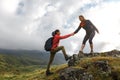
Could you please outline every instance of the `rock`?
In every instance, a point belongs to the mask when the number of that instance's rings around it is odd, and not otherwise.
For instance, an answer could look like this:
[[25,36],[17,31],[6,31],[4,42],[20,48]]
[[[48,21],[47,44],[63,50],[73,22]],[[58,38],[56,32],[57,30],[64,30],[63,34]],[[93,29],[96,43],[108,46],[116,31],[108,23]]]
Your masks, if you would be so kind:
[[94,62],[93,65],[98,68],[99,68],[99,70],[106,72],[110,72],[111,74],[111,69],[108,64],[108,61],[96,61],[98,62]]
[[79,59],[78,55],[77,54],[73,54],[73,59],[74,61],[78,61]]
[[90,74],[86,72],[84,71],[86,70],[76,68],[72,68],[70,67],[68,68],[67,68],[61,71],[60,74],[60,80],[93,80],[93,76]]
[[71,66],[75,66],[75,63],[72,57],[68,62],[68,66],[70,67]]
[[73,55],[69,61],[68,62],[68,66],[75,66],[75,63],[76,65],[79,60],[79,58],[77,54],[73,54]]
[[111,68],[109,66],[108,61],[94,61],[96,62],[91,63],[93,62],[89,63],[88,63],[82,66],[83,68],[87,69],[91,66],[92,66],[101,72],[106,72],[111,73]]
[[107,56],[116,57],[120,57],[120,51],[116,50],[113,50],[108,52],[102,53],[105,54]]
[[[94,72],[89,71],[91,68],[92,66],[94,70],[95,69],[94,71],[98,73],[96,73],[95,74],[99,76],[107,77],[110,76],[111,72],[111,68],[109,66],[108,61],[94,61],[96,62],[91,62],[86,64],[80,67],[83,67],[81,69],[77,68],[75,68],[69,67],[65,69],[60,72],[60,80],[95,80],[93,75],[94,73]],[[74,63],[74,60],[73,61]]]
[[[101,77],[101,80],[105,79],[104,78],[109,76],[114,75],[112,77],[112,78],[118,80],[114,77],[118,76],[117,77],[119,76],[115,74],[113,75],[112,72],[110,65],[109,65],[107,60],[101,60],[97,61],[89,62],[83,65],[81,65],[82,68],[81,69],[77,68],[74,68],[72,67],[78,65],[78,61],[79,62],[84,58],[88,57],[91,58],[89,57],[102,56],[107,56],[116,57],[120,57],[120,51],[114,50],[113,51],[107,52],[100,54],[102,53],[94,53],[94,55],[92,55],[85,53],[86,54],[81,53],[77,54],[73,54],[73,55],[69,61],[68,60],[68,65],[69,67],[61,71],[60,71],[59,75],[60,73],[60,80],[95,80],[95,77],[92,75],[96,75],[95,74]],[[95,72],[90,72],[93,71]],[[94,70],[91,70],[92,69]]]
[[84,57],[84,53],[83,52],[79,52],[78,55],[79,58],[83,58]]
[[110,76],[111,76],[113,80],[120,80],[119,77],[118,73],[116,72],[112,72]]

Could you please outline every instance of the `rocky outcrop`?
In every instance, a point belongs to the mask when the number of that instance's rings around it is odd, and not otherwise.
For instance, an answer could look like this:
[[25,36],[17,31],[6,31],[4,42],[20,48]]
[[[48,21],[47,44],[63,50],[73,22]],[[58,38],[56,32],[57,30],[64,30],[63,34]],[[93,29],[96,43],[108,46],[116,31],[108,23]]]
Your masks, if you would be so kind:
[[80,59],[77,54],[73,54],[73,55],[69,61],[68,62],[68,66],[75,66],[76,63],[77,65],[77,63]]
[[91,53],[93,54],[87,53],[83,53],[73,54],[73,55],[69,61],[68,62],[68,66],[75,66],[77,63],[78,62],[83,58],[88,57],[103,56],[107,56],[116,57],[120,57],[120,51],[116,50],[112,50],[112,51],[100,53]]
[[93,80],[93,76],[86,72],[85,70],[76,68],[68,67],[70,68],[67,68],[61,71],[60,74],[60,80]]
[[111,72],[111,68],[109,66],[107,61],[98,61],[84,65],[82,68],[77,68],[69,67],[61,71],[60,72],[60,80],[95,80],[94,75],[90,73],[92,73],[93,72],[89,71],[89,67],[91,67],[91,66],[95,69],[93,70],[98,70],[96,72],[100,73],[98,74],[102,76],[107,76],[105,77],[110,76]]
[[119,57],[120,57],[120,51],[116,50],[112,50],[112,51],[101,53],[102,54],[106,56]]
[[[95,78],[96,75],[101,77],[101,79],[99,80],[105,80],[105,78],[110,77],[112,77],[113,80],[119,80],[117,79],[118,75],[116,75],[112,72],[112,68],[110,66],[108,61],[106,60],[102,60],[90,62],[80,66],[80,68],[78,64],[79,64],[81,60],[89,57],[92,58],[90,57],[100,56],[104,56],[119,57],[120,55],[120,51],[114,50],[113,51],[102,53],[85,54],[84,55],[80,53],[78,54],[74,54],[68,62],[68,68],[66,68],[62,70],[59,72],[59,76],[60,80],[97,80],[96,76]],[[76,66],[77,64],[77,68]]]

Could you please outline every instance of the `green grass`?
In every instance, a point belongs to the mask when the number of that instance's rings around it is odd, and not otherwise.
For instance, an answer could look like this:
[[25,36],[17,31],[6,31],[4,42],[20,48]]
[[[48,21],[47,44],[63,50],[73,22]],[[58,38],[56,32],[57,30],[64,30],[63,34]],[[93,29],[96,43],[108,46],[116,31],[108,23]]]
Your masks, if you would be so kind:
[[[120,75],[120,58],[110,57],[102,57],[98,56],[98,57],[87,58],[83,58],[76,66],[72,66],[75,68],[83,68],[83,66],[87,65],[85,64],[90,64],[97,61],[108,61],[109,64],[107,65],[111,65],[110,66],[112,70],[112,76],[113,74],[118,75]],[[40,80],[59,80],[58,74],[59,76],[58,72],[67,67],[66,63],[65,65],[55,66],[52,67],[52,71],[56,72],[55,73],[54,75],[47,77],[45,77],[45,71],[42,72],[42,75],[40,72],[39,74],[41,74],[41,77],[40,76],[36,76],[36,75],[32,78],[30,79],[33,80],[35,79]],[[102,72],[98,72],[100,71],[96,69],[98,68],[96,68],[92,65],[91,64],[87,70],[87,72],[91,73],[94,77],[95,80],[113,80],[111,75],[105,74],[99,74]],[[120,77],[118,76],[118,79],[120,80]]]
[[[55,73],[54,74],[50,76],[46,76],[45,74],[46,68],[46,66],[38,66],[40,65],[29,66],[15,67],[7,68],[8,67],[10,66],[7,66],[6,69],[7,69],[7,73],[6,71],[2,72],[0,72],[0,80],[59,80],[59,71],[60,71],[68,67],[67,64],[63,64],[61,65],[52,65],[51,67],[51,71]],[[112,70],[112,75],[120,75],[120,58],[111,57],[97,56],[98,57],[85,58],[81,59],[76,66],[72,66],[75,68],[83,68],[86,64],[90,64],[96,61],[108,61],[109,64]],[[113,80],[111,76],[107,76],[106,74],[100,75],[98,70],[92,65],[91,64],[87,70],[87,71],[93,75],[94,75],[95,79],[96,80]],[[0,67],[5,67],[4,66],[7,64],[1,62],[0,65],[1,63]],[[120,80],[120,76],[118,76],[118,79]],[[13,70],[8,70],[11,69]],[[2,66],[3,65],[5,65],[3,66]]]
[[[37,80],[45,80],[49,79],[45,76],[46,65],[38,65],[41,63],[45,64],[47,63],[43,61],[46,59],[43,60],[39,60],[39,56],[37,59],[31,58],[28,56],[26,58],[25,54],[22,56],[7,54],[0,54],[0,80],[33,80],[37,78]],[[61,67],[56,66],[52,66],[51,70],[52,69],[53,71],[57,71],[53,69],[58,69],[56,68],[60,69],[62,67],[60,66]],[[32,56],[30,54],[26,54],[28,55]]]
[[9,72],[2,74],[0,74],[0,80],[53,80],[54,78],[58,78],[58,71],[68,66],[65,64],[62,65],[58,65],[60,66],[56,65],[52,66],[51,71],[55,72],[53,73],[56,73],[51,76],[46,76],[45,74],[46,68],[41,68],[37,66],[32,66],[24,68],[25,71],[24,72],[22,67],[21,69],[22,71],[17,73]]
[[95,66],[91,65],[89,67],[87,70],[87,72],[91,73],[94,77],[95,79],[96,80],[113,80],[112,76],[113,76],[115,72],[115,77],[117,74],[118,80],[120,80],[120,76],[119,78],[120,72],[120,58],[110,57],[102,57],[98,56],[98,57],[89,58],[85,58],[79,62],[80,63],[76,66],[84,67],[86,64],[90,64],[97,61],[108,61],[108,65],[111,67],[112,73],[110,76],[108,72],[108,74],[101,74],[101,73]]

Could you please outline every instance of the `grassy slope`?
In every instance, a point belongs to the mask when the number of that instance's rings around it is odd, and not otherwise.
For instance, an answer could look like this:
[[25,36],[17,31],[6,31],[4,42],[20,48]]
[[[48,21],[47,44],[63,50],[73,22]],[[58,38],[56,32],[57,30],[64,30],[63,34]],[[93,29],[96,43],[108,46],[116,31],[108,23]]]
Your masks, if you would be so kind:
[[[33,61],[35,60],[28,57],[12,55],[4,54],[0,54],[0,80],[34,80],[34,78],[37,78],[37,80],[45,80],[46,76],[45,78],[45,72],[44,74],[46,67],[46,65],[33,65],[37,62],[40,62],[38,61]],[[57,68],[57,66],[52,66],[54,67],[53,69],[55,72],[55,68]],[[61,66],[58,67],[61,68]]]
[[[111,66],[112,70],[112,72],[116,72],[114,73],[120,75],[120,58],[106,57],[93,57],[91,58],[85,58],[80,61],[76,66],[73,67],[77,68],[81,68],[86,64],[91,63],[95,61],[107,60],[108,61],[110,66]],[[62,66],[53,67],[52,70],[56,73],[54,75],[46,77],[45,75],[45,71],[44,70],[39,72],[39,74],[37,75],[32,76],[30,79],[31,80],[37,79],[38,80],[55,80],[53,79],[58,80],[59,80],[58,75],[59,75],[58,72],[64,68],[68,67],[66,66],[68,65],[60,65]],[[96,80],[103,80],[99,75],[98,73],[93,66],[90,66],[89,70],[88,71],[92,73],[95,77]],[[112,78],[110,77],[108,77],[104,80],[112,80]],[[120,77],[119,78],[120,80]]]
[[[67,67],[67,64],[63,64],[63,65],[52,66],[51,70],[56,74],[53,74],[53,75],[46,77],[45,74],[45,67],[44,69],[38,68],[37,68],[32,71],[28,71],[27,73],[15,74],[17,75],[13,74],[5,74],[1,76],[0,77],[1,77],[0,80],[7,80],[5,79],[10,80],[55,80],[53,79],[59,80],[58,75],[59,75],[58,72],[63,69]],[[79,65],[73,66],[77,68],[82,68],[84,65],[95,61],[106,60],[108,61],[110,66],[111,66],[112,70],[112,72],[114,72],[116,74],[120,75],[120,58],[108,57],[103,57],[97,56],[99,57],[86,58],[82,59],[78,64]],[[96,72],[94,68],[91,66],[90,67],[88,71],[92,73],[94,75],[95,75],[96,80],[102,80],[99,75],[100,74],[96,74],[99,72]],[[106,80],[112,80],[110,76],[109,78],[104,79]],[[31,69],[30,67],[29,69]],[[120,77],[119,78],[120,80]]]
[[0,76],[0,80],[53,80],[53,79],[58,77],[58,74],[57,74],[59,70],[60,70],[68,66],[65,64],[61,65],[58,65],[60,66],[56,65],[52,66],[51,70],[56,73],[51,76],[47,77],[45,76],[45,72],[46,68],[42,68],[35,66],[37,67],[30,66],[32,67],[26,67],[26,68],[34,70],[32,71],[25,71],[18,74],[14,73],[10,73],[9,71],[9,73],[1,74]]
[[[0,74],[2,74],[8,72],[15,73],[22,72],[23,70],[23,72],[27,69],[26,67],[24,71],[24,66],[25,67],[33,66],[35,65],[39,66],[42,65],[46,65],[48,63],[49,55],[48,53],[32,52],[29,53],[29,51],[23,52],[25,51],[20,52],[18,51],[14,52],[16,51],[11,52],[9,53],[10,52],[4,53],[0,53]],[[60,64],[65,62],[64,58],[62,54],[58,54],[58,56],[57,54],[53,63],[54,64]],[[15,53],[17,52],[18,52],[19,53]]]
[[[52,80],[56,79],[54,80],[59,80],[58,76],[59,71],[60,71],[67,67],[67,64],[57,65],[52,66],[51,71],[55,72],[53,73],[56,73],[50,76],[45,76],[45,72],[46,66],[34,65],[32,64],[32,60],[34,64],[34,60],[33,60],[30,58],[29,60],[28,57],[21,58],[20,56],[16,57],[18,56],[5,55],[2,55],[1,53],[0,58],[0,80]],[[95,57],[86,57],[79,61],[77,65],[73,67],[78,68],[83,68],[84,65],[95,62],[96,61],[107,60],[109,64],[112,69],[113,74],[115,74],[120,75],[120,58],[113,57],[107,56],[103,54],[100,55]],[[91,65],[90,65],[87,71],[91,73],[93,76],[94,74],[95,79],[98,80],[104,80],[99,76],[99,72],[97,72],[95,68]],[[110,76],[109,78],[104,79],[106,80],[112,80]],[[119,75],[119,80],[120,80],[120,76]],[[38,60],[37,62],[39,62]],[[33,65],[30,65],[31,64]]]

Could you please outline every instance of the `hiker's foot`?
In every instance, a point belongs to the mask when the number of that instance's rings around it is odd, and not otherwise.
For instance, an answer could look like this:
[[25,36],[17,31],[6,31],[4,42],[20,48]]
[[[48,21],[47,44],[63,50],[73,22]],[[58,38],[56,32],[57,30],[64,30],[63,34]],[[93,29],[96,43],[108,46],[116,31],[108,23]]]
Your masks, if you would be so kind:
[[91,50],[90,53],[93,53],[93,50]]
[[83,51],[79,51],[78,56],[80,57],[84,57]]
[[79,51],[79,53],[80,55],[84,55],[83,51]]
[[65,56],[65,60],[67,61],[72,58],[70,57],[72,56],[67,57],[69,56]]
[[83,51],[79,51],[79,54],[83,54]]
[[94,55],[93,52],[93,50],[91,50],[90,53],[90,55]]
[[52,75],[53,73],[54,72],[46,71],[46,76]]

